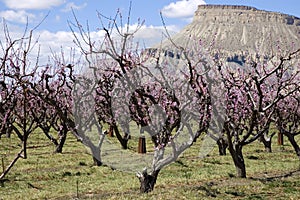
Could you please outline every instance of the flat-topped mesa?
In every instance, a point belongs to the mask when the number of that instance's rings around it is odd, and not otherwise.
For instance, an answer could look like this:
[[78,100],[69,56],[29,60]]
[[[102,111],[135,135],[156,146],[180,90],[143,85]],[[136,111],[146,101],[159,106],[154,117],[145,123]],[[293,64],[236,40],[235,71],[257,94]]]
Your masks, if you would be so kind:
[[[272,12],[261,10],[249,6],[215,5],[200,5],[194,15],[194,20],[177,34],[172,37],[172,41],[176,44],[191,49],[199,48],[199,40],[202,47],[210,52],[218,52],[224,56],[234,60],[245,55],[259,55],[269,57],[276,56],[274,55],[283,56],[288,52],[292,52],[300,48],[300,19],[297,17],[276,12]],[[173,43],[168,40],[159,45],[164,49],[170,50],[174,49]]]
[[[276,12],[271,12],[257,9],[254,7],[249,6],[231,5],[199,5],[197,10],[194,16],[194,21],[204,21],[214,23],[222,23],[227,22],[234,23],[258,23],[256,22],[263,23],[263,22],[270,23],[270,22],[277,23],[284,23],[284,24],[300,26],[300,19],[294,16],[289,15]],[[238,18],[239,20],[234,21],[233,18]]]
[[[296,17],[285,14],[274,12],[270,12],[262,10],[259,10],[255,8],[250,6],[228,5],[198,5],[198,9],[195,13],[194,17],[194,21],[208,21],[213,23],[228,22],[246,23],[269,22],[284,23],[290,25],[296,25],[300,26],[300,19]],[[238,17],[239,21],[233,21],[232,18],[235,18]]]
[[198,9],[215,9],[213,10],[218,9],[230,9],[245,10],[257,10],[256,8],[251,6],[237,5],[221,5],[211,4],[208,4],[204,5],[198,5]]

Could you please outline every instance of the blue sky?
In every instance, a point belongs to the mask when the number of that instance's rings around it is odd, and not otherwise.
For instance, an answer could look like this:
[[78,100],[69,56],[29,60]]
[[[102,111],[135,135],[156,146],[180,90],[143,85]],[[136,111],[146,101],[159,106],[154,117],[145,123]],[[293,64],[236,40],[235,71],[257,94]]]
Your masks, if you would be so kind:
[[[39,20],[49,12],[49,15],[40,28],[52,31],[69,31],[67,20],[73,20],[73,19],[70,7],[74,9],[78,18],[83,21],[88,20],[91,25],[97,27],[99,21],[97,19],[97,11],[108,16],[113,16],[118,8],[126,15],[127,15],[130,0],[0,0],[0,17],[4,17],[8,22],[20,25],[21,27],[26,21],[27,16],[31,24],[38,23]],[[259,9],[280,12],[293,15],[300,17],[300,4],[299,0],[177,0],[132,0],[132,22],[135,22],[138,17],[145,20],[147,26],[161,26],[159,11],[165,11],[165,20],[170,25],[174,25],[181,27],[188,23],[190,18],[192,16],[197,4],[222,4],[245,5],[253,6]]]
[[[50,13],[37,31],[41,36],[40,41],[44,46],[44,51],[48,51],[50,45],[52,50],[64,46],[72,46],[72,38],[68,25],[68,21],[74,21],[71,10],[72,7],[81,23],[85,24],[88,20],[92,31],[97,31],[97,28],[101,28],[97,15],[97,11],[107,16],[114,16],[118,8],[126,18],[127,16],[130,0],[0,0],[0,17],[5,19],[7,24],[12,27],[10,31],[21,31],[25,26],[27,18],[30,25],[34,26],[40,22],[43,17]],[[162,11],[166,24],[171,31],[178,31],[191,21],[198,4],[217,4],[246,5],[255,7],[259,9],[274,11],[294,15],[300,18],[300,4],[299,0],[176,0],[132,0],[131,22],[133,27],[138,18],[145,20],[145,26],[138,36],[146,42],[148,46],[155,42],[161,37],[161,29],[162,24],[159,12]],[[3,23],[1,19],[0,25]]]

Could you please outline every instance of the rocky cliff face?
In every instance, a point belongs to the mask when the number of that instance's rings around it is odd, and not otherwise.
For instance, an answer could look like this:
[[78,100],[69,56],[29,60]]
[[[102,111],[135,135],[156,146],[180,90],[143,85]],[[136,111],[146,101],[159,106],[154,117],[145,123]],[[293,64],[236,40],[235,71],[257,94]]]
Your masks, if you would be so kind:
[[[179,33],[174,36],[173,39],[176,43],[182,46],[190,46],[193,42],[198,44],[198,40],[202,40],[202,45],[206,48],[210,48],[210,51],[217,51],[233,59],[236,55],[253,54],[258,53],[265,56],[275,55],[279,53],[288,52],[300,48],[300,19],[296,17],[280,13],[260,10],[253,7],[245,6],[213,5],[199,5],[198,9],[195,13],[192,23],[188,25]],[[173,45],[168,41],[164,41],[162,47],[166,50]]]

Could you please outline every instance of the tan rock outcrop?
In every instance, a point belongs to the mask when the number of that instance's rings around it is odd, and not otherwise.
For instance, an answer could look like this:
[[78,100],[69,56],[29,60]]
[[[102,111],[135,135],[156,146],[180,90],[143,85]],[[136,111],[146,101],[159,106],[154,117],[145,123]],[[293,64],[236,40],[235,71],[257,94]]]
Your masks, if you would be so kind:
[[[210,48],[210,51],[217,51],[229,57],[234,57],[235,55],[248,54],[257,54],[268,56],[279,54],[281,55],[294,50],[300,48],[300,19],[297,17],[285,14],[260,10],[253,7],[245,6],[217,5],[199,5],[198,9],[195,13],[192,23],[188,25],[181,31],[172,37],[174,42],[182,46],[190,47],[193,43],[197,43],[201,40],[201,44],[206,48]],[[163,49],[168,49],[172,46],[169,40],[162,43]]]

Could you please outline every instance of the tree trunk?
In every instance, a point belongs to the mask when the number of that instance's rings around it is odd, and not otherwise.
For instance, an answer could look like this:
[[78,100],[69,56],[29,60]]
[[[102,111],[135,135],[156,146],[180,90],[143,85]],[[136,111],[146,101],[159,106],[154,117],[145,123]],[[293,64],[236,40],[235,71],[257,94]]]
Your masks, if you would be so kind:
[[233,139],[232,137],[236,135],[233,134],[239,134],[235,132],[236,133],[231,132],[227,126],[225,126],[225,132],[227,136],[228,149],[230,153],[234,163],[236,169],[237,175],[237,177],[242,178],[246,178],[246,169],[242,151],[242,144],[241,144],[235,136],[234,142],[232,141]]
[[122,137],[117,126],[118,125],[113,124],[115,125],[111,125],[113,126],[113,129],[117,138],[119,141],[123,149],[127,149],[128,147],[128,143],[129,135],[124,135],[126,136]]
[[148,174],[146,169],[141,173],[137,174],[138,177],[140,182],[140,192],[143,193],[147,193],[153,191],[154,187],[156,183],[157,178],[160,171],[161,170],[156,170],[154,171],[150,174]]
[[23,158],[26,159],[27,159],[27,142],[29,135],[29,133],[25,132],[24,133],[23,148]]
[[[1,139],[1,135],[5,135],[6,133],[6,128],[4,126],[1,130],[0,137]],[[0,128],[2,126],[0,123]]]
[[48,126],[44,126],[40,125],[39,127],[41,128],[48,139],[56,146],[58,146],[59,143],[58,142],[49,132],[50,132],[50,127]]
[[20,157],[21,158],[22,158],[22,154],[24,150],[25,149],[22,149],[13,160],[10,164],[3,172],[0,176],[0,180],[4,179],[4,178],[14,165]]
[[264,144],[265,152],[271,153],[272,151],[272,150],[271,143],[272,145],[271,139],[273,138],[269,137],[271,138],[266,138],[263,134],[260,138],[260,141]]
[[233,159],[236,170],[236,174],[238,178],[246,178],[246,169],[244,160],[242,150],[242,145],[238,144],[234,144],[231,148],[229,144],[229,149],[231,156]]
[[9,138],[11,137],[12,129],[11,125],[8,125],[6,132],[6,137]]
[[217,140],[217,143],[219,151],[219,155],[221,156],[226,155],[226,150],[228,146],[228,145],[226,141],[222,136],[221,138]]
[[64,130],[60,131],[59,136],[59,142],[56,146],[55,153],[62,153],[62,150],[66,140],[67,136],[67,131],[66,129],[62,129]]
[[94,145],[90,144],[90,148],[92,153],[93,158],[94,166],[102,166],[101,155],[100,156],[101,152],[101,151],[100,147],[98,147]]
[[239,150],[234,157],[235,157],[234,160],[235,165],[237,174],[237,177],[242,178],[246,178],[246,171],[245,164],[241,150],[240,149],[240,153]]
[[300,160],[300,148],[296,141],[295,140],[294,135],[290,133],[285,133],[285,134],[288,138],[288,139],[293,147],[296,153],[296,154]]
[[62,150],[64,145],[67,138],[67,133],[64,134],[60,136],[59,137],[59,142],[57,146],[56,145],[55,153],[62,153]]
[[100,160],[93,156],[94,166],[102,166],[102,162]]

